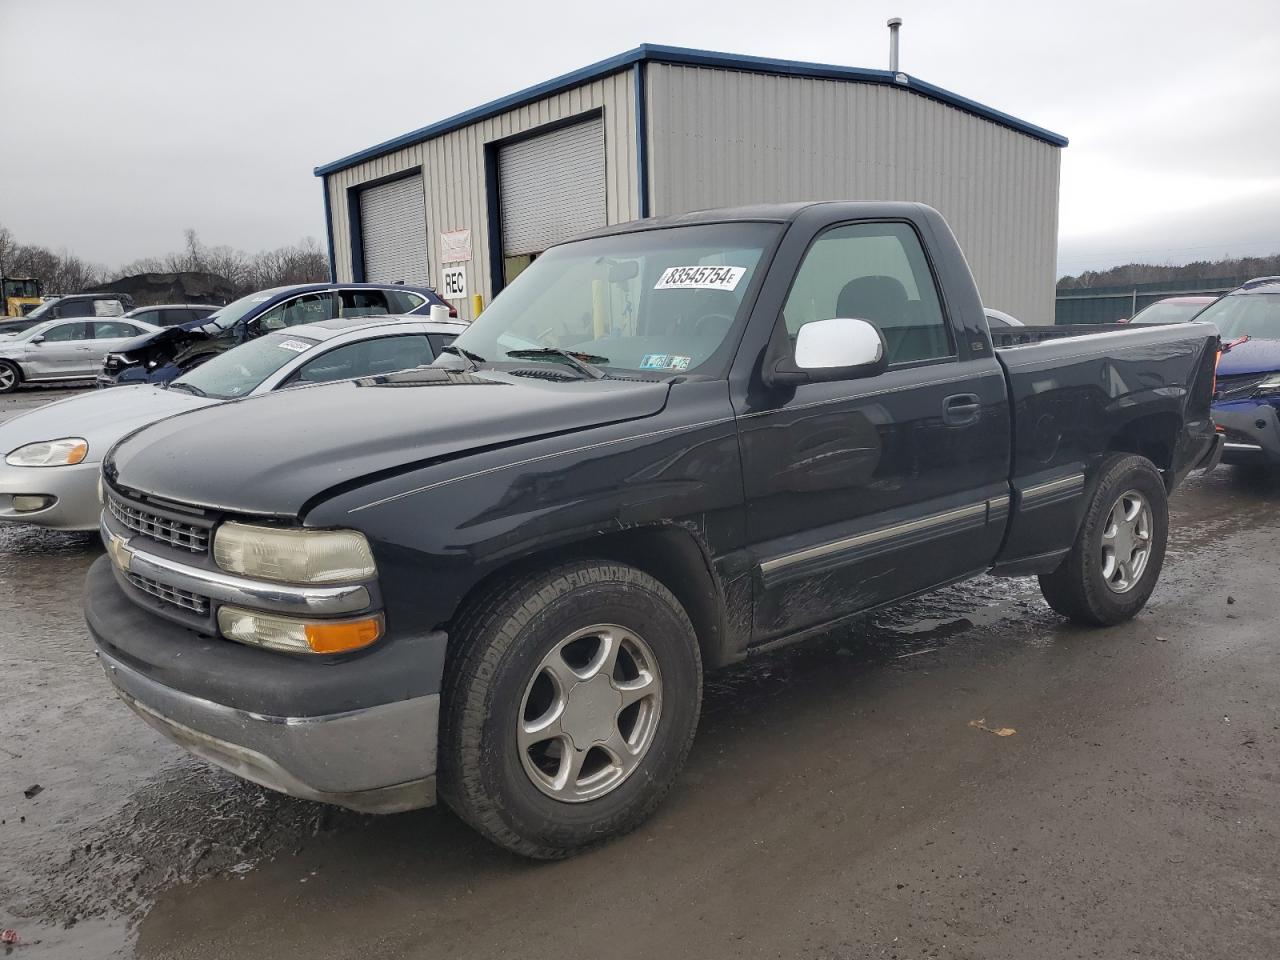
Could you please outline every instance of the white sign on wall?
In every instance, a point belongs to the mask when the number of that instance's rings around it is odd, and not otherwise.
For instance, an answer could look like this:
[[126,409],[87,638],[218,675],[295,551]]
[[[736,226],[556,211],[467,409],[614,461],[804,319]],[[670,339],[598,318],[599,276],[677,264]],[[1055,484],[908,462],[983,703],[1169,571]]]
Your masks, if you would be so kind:
[[439,293],[445,300],[465,300],[467,296],[466,268],[461,266],[444,267],[442,271],[442,279]]
[[468,228],[440,233],[441,263],[469,262],[472,258],[471,232]]

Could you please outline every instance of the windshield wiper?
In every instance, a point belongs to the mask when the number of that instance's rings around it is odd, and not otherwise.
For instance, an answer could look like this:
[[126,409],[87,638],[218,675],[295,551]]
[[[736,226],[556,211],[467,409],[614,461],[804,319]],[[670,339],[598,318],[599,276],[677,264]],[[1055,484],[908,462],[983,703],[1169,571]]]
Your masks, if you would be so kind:
[[507,351],[506,355],[518,359],[534,359],[546,357],[557,357],[565,360],[577,370],[592,379],[602,379],[609,375],[593,364],[605,364],[609,363],[609,358],[585,353],[567,351],[561,348],[549,348],[526,349]]
[[207,392],[190,384],[176,381],[171,381],[167,387],[172,390],[178,390],[189,393],[198,397],[208,397]]
[[440,348],[440,352],[453,354],[458,356],[466,361],[467,365],[466,369],[470,372],[478,369],[478,364],[486,362],[484,358],[455,344],[449,344]]

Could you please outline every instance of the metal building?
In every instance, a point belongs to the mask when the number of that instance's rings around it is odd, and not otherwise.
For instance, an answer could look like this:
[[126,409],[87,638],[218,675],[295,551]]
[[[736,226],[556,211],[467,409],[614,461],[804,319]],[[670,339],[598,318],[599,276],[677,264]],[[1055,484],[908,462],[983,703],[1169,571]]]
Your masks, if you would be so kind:
[[646,45],[316,168],[323,181],[331,265],[337,280],[429,282],[471,317],[470,293],[489,299],[550,244],[599,225],[702,208],[772,201],[816,199],[918,200],[938,208],[950,222],[967,254],[986,303],[1033,323],[1053,323],[1060,153],[1066,138],[902,73]]

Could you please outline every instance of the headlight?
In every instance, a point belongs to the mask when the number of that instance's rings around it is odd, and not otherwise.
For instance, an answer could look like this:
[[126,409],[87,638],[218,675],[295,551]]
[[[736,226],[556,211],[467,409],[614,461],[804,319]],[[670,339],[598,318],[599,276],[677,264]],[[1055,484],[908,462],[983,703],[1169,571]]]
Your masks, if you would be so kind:
[[218,528],[214,538],[213,555],[218,566],[230,573],[284,583],[318,584],[351,582],[369,579],[376,574],[376,566],[367,540],[360,532],[345,530],[334,531],[318,530],[281,529],[228,522]]
[[88,454],[88,443],[82,438],[65,438],[56,440],[27,444],[9,453],[6,458],[6,463],[13,466],[32,467],[47,467],[80,464]]
[[1255,392],[1261,394],[1271,394],[1280,393],[1280,372],[1269,376],[1258,385]]

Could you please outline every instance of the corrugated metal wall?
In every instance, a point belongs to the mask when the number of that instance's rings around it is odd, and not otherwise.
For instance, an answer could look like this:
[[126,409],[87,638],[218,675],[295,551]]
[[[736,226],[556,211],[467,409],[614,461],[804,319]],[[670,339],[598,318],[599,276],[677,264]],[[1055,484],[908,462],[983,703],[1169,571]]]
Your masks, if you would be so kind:
[[985,302],[1033,324],[1053,324],[1060,148],[902,89],[875,85],[652,63],[647,65],[651,214],[658,215],[744,203],[813,199],[914,200],[934,206],[948,219],[968,257]]
[[[441,277],[439,233],[463,228],[471,230],[473,257],[468,267],[468,291],[484,293],[486,304],[490,298],[489,229],[486,199],[485,145],[593,110],[602,110],[605,127],[607,216],[610,224],[638,217],[638,190],[636,180],[635,101],[632,74],[629,69],[570,90],[328,176],[326,180],[333,220],[334,260],[339,281],[352,280],[351,231],[347,209],[347,188],[419,166],[423,168],[430,276]],[[470,303],[456,303],[461,316],[471,318]]]

